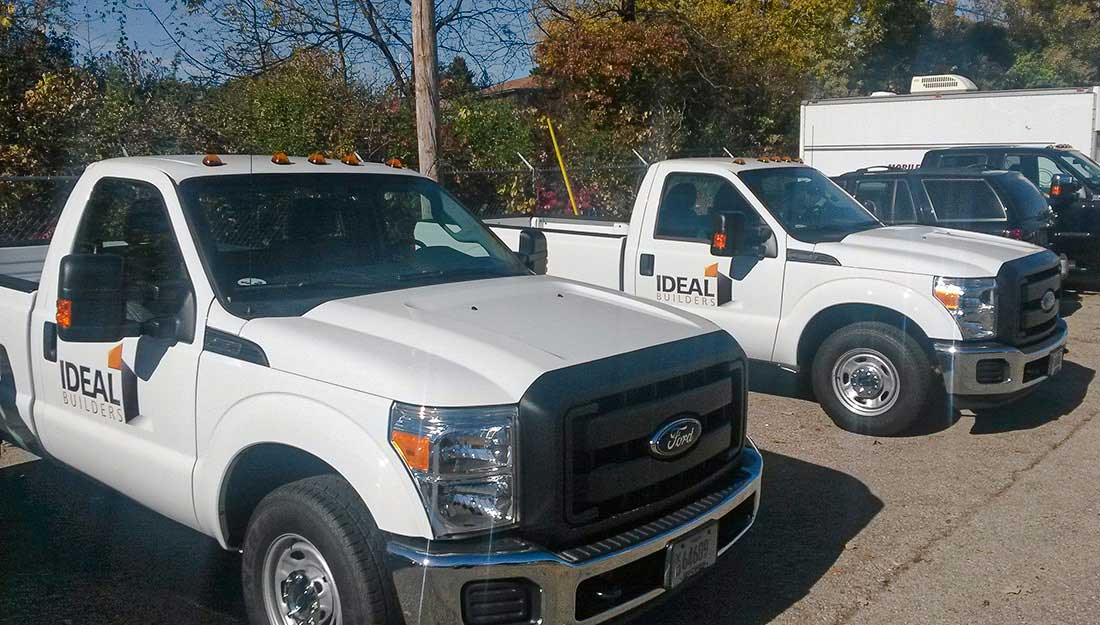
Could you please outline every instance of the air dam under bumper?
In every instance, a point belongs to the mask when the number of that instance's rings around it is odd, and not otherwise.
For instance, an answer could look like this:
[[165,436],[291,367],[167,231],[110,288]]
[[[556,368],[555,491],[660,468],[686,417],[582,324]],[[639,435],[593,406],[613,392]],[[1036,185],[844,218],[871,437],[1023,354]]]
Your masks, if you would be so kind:
[[[455,625],[487,622],[567,625],[600,623],[636,608],[664,594],[664,559],[669,543],[712,522],[718,525],[719,557],[750,528],[758,510],[762,458],[755,445],[748,441],[741,454],[742,465],[729,482],[714,493],[654,521],[584,547],[552,552],[525,541],[484,539],[481,546],[464,546],[459,554],[444,541],[415,544],[394,535],[387,543],[387,559],[407,625]],[[467,612],[470,590],[480,592],[480,598],[498,596],[502,602],[525,597],[531,607],[525,618],[483,622]]]
[[1041,342],[1026,347],[1018,348],[996,343],[935,342],[934,346],[944,377],[947,393],[959,396],[983,396],[987,395],[1008,396],[1025,391],[1045,380],[1050,376],[1051,355],[1057,353],[1059,357],[1066,347],[1068,332],[1065,320],[1059,319],[1053,332]]

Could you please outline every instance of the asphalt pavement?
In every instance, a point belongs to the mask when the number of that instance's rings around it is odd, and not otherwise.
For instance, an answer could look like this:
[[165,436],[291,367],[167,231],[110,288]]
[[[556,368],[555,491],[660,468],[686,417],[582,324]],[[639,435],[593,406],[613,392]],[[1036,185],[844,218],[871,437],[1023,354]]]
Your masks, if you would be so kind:
[[[931,416],[927,433],[903,438],[873,438],[839,431],[813,402],[789,396],[799,394],[790,381],[766,371],[754,371],[754,388],[788,395],[752,394],[749,431],[765,455],[761,512],[752,530],[712,569],[655,608],[637,616],[633,624],[692,625],[706,624],[951,625],[1011,624],[1094,625],[1100,620],[1100,423],[1094,418],[1100,410],[1100,295],[1069,295],[1062,303],[1070,328],[1070,349],[1063,372],[1022,402],[976,414],[941,407]],[[222,552],[212,541],[144,509],[73,472],[7,449],[0,456],[0,624],[126,625],[243,624],[238,555]]]

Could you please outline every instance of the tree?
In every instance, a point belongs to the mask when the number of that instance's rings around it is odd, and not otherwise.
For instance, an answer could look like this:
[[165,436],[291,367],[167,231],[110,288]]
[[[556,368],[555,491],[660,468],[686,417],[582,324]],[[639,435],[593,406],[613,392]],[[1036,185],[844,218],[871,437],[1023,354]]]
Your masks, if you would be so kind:
[[[401,93],[410,94],[412,48],[410,3],[405,0],[185,0],[187,13],[201,15],[203,25],[195,26],[179,16],[154,14],[190,62],[214,77],[241,77],[266,71],[289,59],[296,50],[319,50],[333,55],[345,84],[358,77],[372,81],[382,76]],[[529,9],[524,0],[498,0],[486,3],[467,0],[438,0],[434,23],[443,55],[460,54],[483,70],[521,58],[528,46],[525,23]],[[131,10],[150,10],[144,5],[126,5]]]

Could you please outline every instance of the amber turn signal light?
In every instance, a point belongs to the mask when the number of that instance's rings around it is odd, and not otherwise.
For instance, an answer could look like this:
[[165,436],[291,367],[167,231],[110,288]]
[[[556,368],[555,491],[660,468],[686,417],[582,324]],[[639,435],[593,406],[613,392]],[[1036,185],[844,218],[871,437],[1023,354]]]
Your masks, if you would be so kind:
[[430,469],[430,438],[411,433],[399,431],[393,431],[391,435],[391,443],[404,460],[407,466],[411,469],[426,471]]
[[713,248],[721,250],[725,249],[727,242],[727,236],[725,233],[717,232],[713,234],[712,245]]
[[55,317],[57,325],[62,328],[67,328],[71,327],[72,317],[72,301],[68,299],[62,299],[58,298],[56,302],[56,315]]

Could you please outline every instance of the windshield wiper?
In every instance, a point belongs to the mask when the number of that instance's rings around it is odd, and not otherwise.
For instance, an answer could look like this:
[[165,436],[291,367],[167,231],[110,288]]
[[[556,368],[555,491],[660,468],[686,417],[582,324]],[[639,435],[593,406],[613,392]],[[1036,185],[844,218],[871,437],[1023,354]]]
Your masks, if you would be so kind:
[[329,288],[348,289],[377,288],[380,283],[372,281],[349,281],[327,280],[301,280],[276,283],[253,284],[238,287],[244,291],[285,288]]

